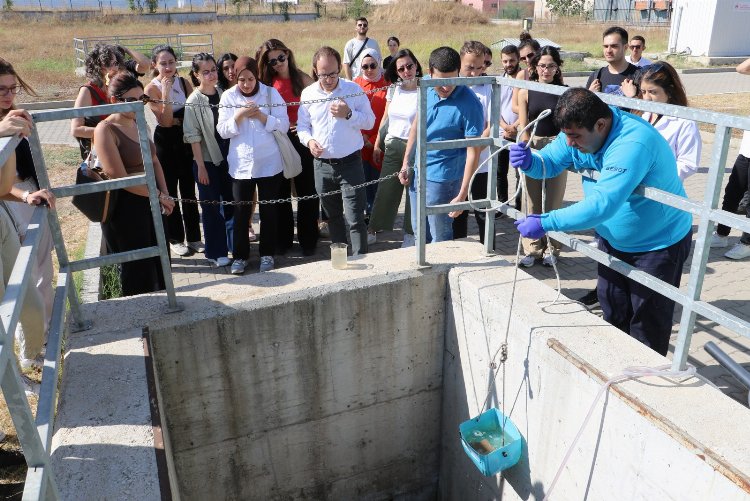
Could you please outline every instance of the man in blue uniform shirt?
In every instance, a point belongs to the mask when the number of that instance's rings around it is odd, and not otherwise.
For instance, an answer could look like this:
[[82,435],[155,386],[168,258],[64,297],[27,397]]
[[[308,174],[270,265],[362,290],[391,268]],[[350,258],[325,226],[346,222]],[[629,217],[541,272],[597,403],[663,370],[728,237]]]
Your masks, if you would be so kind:
[[[683,265],[690,250],[692,221],[690,214],[646,198],[633,192],[641,184],[681,196],[687,196],[677,174],[675,158],[668,144],[656,130],[640,118],[606,105],[590,90],[575,87],[562,94],[555,111],[555,119],[562,131],[555,141],[539,152],[550,179],[567,167],[598,172],[598,179],[583,174],[584,199],[568,207],[516,222],[522,236],[539,239],[547,231],[572,231],[594,228],[601,237],[599,249],[678,288]],[[611,323],[661,354],[667,355],[675,302],[604,266],[599,264],[597,289],[605,320]],[[511,164],[534,178],[542,178],[542,161],[521,145],[514,145],[510,152]]]

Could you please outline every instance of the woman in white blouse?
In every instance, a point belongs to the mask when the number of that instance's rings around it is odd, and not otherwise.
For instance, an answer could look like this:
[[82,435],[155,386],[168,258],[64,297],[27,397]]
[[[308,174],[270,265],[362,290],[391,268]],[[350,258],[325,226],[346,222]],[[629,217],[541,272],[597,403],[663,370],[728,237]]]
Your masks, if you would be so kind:
[[[258,64],[253,58],[242,56],[235,63],[237,84],[222,94],[217,129],[222,137],[230,140],[228,156],[229,173],[233,180],[233,195],[235,201],[250,202],[257,187],[260,204],[260,216],[262,223],[262,230],[259,242],[260,272],[273,270],[277,227],[277,211],[273,204],[261,203],[278,198],[283,168],[280,153],[272,131],[277,130],[286,134],[289,128],[289,120],[283,99],[277,90],[258,81]],[[249,258],[249,239],[247,229],[250,216],[250,205],[240,205],[235,208],[233,238],[233,262],[230,273],[243,274]]]

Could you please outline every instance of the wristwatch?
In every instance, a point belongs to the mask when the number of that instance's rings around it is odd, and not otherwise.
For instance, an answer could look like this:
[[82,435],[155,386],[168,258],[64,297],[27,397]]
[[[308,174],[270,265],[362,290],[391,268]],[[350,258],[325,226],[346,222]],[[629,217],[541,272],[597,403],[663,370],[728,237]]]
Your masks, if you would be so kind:
[[352,110],[350,109],[345,118],[347,120],[349,120],[352,116]]

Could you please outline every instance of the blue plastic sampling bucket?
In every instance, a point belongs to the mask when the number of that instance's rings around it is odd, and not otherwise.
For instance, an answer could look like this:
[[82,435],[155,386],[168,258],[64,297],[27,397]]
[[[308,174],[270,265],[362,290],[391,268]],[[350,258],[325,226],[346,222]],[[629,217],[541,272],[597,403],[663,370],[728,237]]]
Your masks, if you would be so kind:
[[492,476],[515,465],[521,457],[523,446],[521,435],[514,423],[497,409],[492,408],[477,417],[464,422],[459,427],[460,436],[464,450],[484,476]]

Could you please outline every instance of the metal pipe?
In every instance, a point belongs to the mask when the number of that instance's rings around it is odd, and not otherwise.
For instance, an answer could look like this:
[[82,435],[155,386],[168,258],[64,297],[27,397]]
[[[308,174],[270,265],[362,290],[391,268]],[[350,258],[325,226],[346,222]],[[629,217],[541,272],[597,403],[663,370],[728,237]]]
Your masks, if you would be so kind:
[[750,390],[750,371],[748,371],[741,365],[734,360],[726,353],[722,350],[713,342],[709,341],[704,345],[704,349],[737,379],[746,389]]
[[417,124],[418,130],[418,144],[417,142],[418,155],[415,167],[416,171],[416,178],[417,188],[416,193],[417,197],[416,218],[416,236],[417,262],[419,266],[426,266],[426,232],[427,228],[426,197],[427,143],[426,121],[427,103],[427,88],[420,86],[418,95],[419,99],[418,104]]

